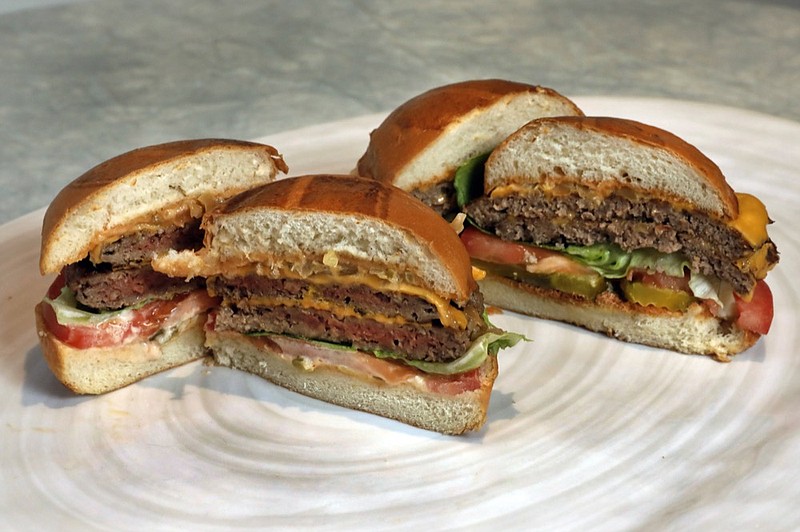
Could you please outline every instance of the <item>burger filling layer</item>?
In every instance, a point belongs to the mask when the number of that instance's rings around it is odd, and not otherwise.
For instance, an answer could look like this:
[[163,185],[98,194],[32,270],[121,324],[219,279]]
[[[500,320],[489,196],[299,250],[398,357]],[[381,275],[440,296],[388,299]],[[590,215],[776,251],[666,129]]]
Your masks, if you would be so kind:
[[377,291],[368,286],[355,284],[317,284],[301,279],[273,279],[255,275],[230,278],[216,277],[209,279],[209,293],[222,297],[223,303],[216,316],[215,326],[216,330],[233,330],[244,333],[262,333],[283,334],[334,343],[372,352],[401,354],[403,359],[439,363],[453,361],[462,356],[475,341],[490,329],[483,317],[483,303],[481,293],[476,291],[469,302],[460,310],[467,315],[466,327],[449,327],[442,325],[438,308],[422,297],[402,293]]
[[60,341],[77,348],[106,347],[144,340],[166,341],[191,318],[207,311],[218,302],[206,293],[204,280],[199,278],[187,281],[181,278],[172,278],[154,271],[148,264],[154,255],[172,249],[199,249],[203,239],[198,223],[192,223],[178,228],[130,234],[95,250],[86,259],[66,267],[54,282],[43,301],[42,314],[47,327]]
[[172,249],[198,249],[202,244],[202,234],[197,221],[180,227],[154,232],[127,235],[98,249],[89,257],[77,263],[67,266],[63,271],[67,287],[74,293],[76,301],[83,306],[101,311],[116,310],[140,303],[144,299],[169,299],[178,294],[186,293],[203,287],[203,279],[197,278],[188,282],[180,278],[173,278],[153,270],[149,264],[154,255]]
[[652,249],[664,254],[679,253],[686,258],[690,270],[718,278],[729,283],[737,294],[749,294],[755,285],[778,260],[778,253],[769,239],[760,246],[764,264],[761,268],[746,268],[742,267],[754,253],[753,245],[738,231],[701,213],[678,210],[666,202],[657,200],[641,201],[614,194],[601,201],[571,195],[551,197],[538,192],[521,196],[481,197],[465,207],[468,216],[478,227],[507,241],[521,242],[557,249],[565,249],[571,246],[593,246],[599,244],[614,244],[624,251]]
[[482,158],[477,158],[457,171],[454,183],[458,202],[471,224],[460,235],[476,267],[494,274],[591,301],[606,294],[628,303],[682,312],[695,303],[703,304],[713,316],[734,323],[742,329],[762,334],[769,330],[774,312],[771,293],[763,279],[780,258],[766,230],[770,221],[764,206],[756,197],[738,193],[739,215],[737,219],[723,221],[661,199],[644,197],[630,187],[603,191],[564,181],[543,184],[532,189],[511,184],[484,196]]

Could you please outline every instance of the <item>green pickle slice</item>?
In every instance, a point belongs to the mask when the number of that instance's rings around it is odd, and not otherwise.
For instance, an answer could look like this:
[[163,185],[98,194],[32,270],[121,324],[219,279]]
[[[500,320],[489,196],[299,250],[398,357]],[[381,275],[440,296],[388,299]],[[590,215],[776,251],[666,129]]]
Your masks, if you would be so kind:
[[558,272],[550,274],[530,273],[523,266],[502,264],[495,264],[473,259],[474,266],[497,275],[533,285],[538,287],[555,289],[569,294],[583,297],[592,300],[606,289],[606,282],[602,275],[596,272],[578,275]]
[[620,283],[620,287],[627,300],[645,306],[653,306],[665,308],[672,311],[685,311],[694,300],[693,295],[686,292],[673,290],[666,288],[652,286],[637,282],[630,282],[623,279]]

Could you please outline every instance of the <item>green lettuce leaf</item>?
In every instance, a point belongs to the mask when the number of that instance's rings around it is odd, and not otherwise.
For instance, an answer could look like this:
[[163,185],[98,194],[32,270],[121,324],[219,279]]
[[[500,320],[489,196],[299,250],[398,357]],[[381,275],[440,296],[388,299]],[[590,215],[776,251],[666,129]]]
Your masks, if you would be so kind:
[[608,279],[625,278],[631,268],[644,269],[653,272],[661,272],[672,276],[681,277],[689,270],[689,286],[695,298],[711,300],[721,307],[720,316],[731,316],[735,306],[732,285],[717,278],[691,270],[689,262],[681,253],[663,253],[651,248],[643,248],[627,253],[614,244],[598,244],[591,246],[569,246],[561,251],[590,267]]
[[665,273],[674,276],[683,276],[685,271],[689,266],[688,260],[680,253],[663,253],[651,248],[638,249],[628,253],[615,244],[596,244],[591,246],[569,246],[559,250],[580,262],[588,266],[607,278],[624,278],[631,268],[643,269]]
[[454,178],[454,184],[458,206],[462,207],[475,198],[483,195],[483,187],[484,165],[491,152],[479,155],[469,160],[457,169]]
[[511,347],[524,340],[528,340],[524,335],[497,330],[493,330],[484,334],[473,342],[464,355],[450,362],[430,362],[404,359],[396,353],[381,351],[374,352],[376,357],[398,359],[409,365],[427,373],[446,375],[451,375],[466,372],[480,367],[488,356],[495,356],[500,349]]
[[733,288],[730,284],[715,277],[706,276],[699,273],[692,272],[690,276],[689,286],[695,298],[712,300],[720,307],[719,316],[725,318],[733,318],[736,307]]
[[65,285],[57,298],[53,299],[46,297],[43,300],[53,308],[58,322],[63,325],[84,326],[88,326],[95,325],[120,316],[122,314],[142,307],[152,300],[145,300],[133,306],[111,311],[90,311],[79,308],[79,304],[76,299],[74,293]]

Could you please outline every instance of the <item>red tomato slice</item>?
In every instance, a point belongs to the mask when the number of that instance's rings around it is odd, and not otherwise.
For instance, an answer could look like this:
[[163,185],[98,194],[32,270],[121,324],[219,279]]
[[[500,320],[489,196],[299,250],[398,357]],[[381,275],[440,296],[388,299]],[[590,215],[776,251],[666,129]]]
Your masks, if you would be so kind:
[[507,242],[499,238],[484,233],[472,227],[467,227],[462,232],[460,237],[468,252],[471,257],[489,262],[501,264],[525,264],[527,256],[525,246],[519,244]]
[[735,294],[736,305],[739,311],[739,316],[736,321],[737,325],[741,328],[763,335],[767,334],[770,328],[774,315],[773,296],[766,282],[759,280],[756,285],[751,300],[746,301]]
[[[55,312],[49,304],[42,304],[42,315],[47,328],[56,338],[70,346],[81,349],[119,345],[138,338],[147,339],[164,327],[172,320],[177,322],[204,311],[214,305],[215,301],[203,289],[186,294],[180,295],[170,300],[162,300],[154,301],[138,309],[130,311],[96,325],[64,325],[58,322]],[[48,295],[55,291],[51,288]],[[60,293],[60,288],[54,292]]]
[[50,299],[56,299],[60,295],[61,291],[65,284],[65,278],[63,273],[58,275],[47,291],[47,297]]
[[[71,346],[79,348],[86,348],[94,345],[105,346],[122,343],[129,334],[131,323],[126,320],[118,319],[110,320],[98,326],[80,326],[64,325],[58,322],[55,312],[51,306],[45,303],[42,307],[42,315],[47,328],[61,341]],[[47,291],[47,297],[51,299],[57,298],[65,284],[64,274],[59,274]]]
[[546,275],[556,273],[565,273],[575,275],[593,275],[594,271],[562,253],[534,246],[505,241],[495,236],[486,234],[472,227],[467,227],[460,235],[465,247],[472,258],[496,264],[513,265],[523,266],[527,272]]

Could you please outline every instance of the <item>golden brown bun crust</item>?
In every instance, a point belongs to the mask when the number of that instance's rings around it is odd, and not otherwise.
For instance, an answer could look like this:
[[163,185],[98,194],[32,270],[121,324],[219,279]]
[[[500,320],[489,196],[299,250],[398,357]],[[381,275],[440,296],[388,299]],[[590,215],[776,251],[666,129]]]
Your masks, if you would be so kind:
[[691,354],[701,354],[710,356],[721,362],[729,362],[732,356],[750,348],[761,336],[721,322],[713,317],[701,305],[693,305],[684,313],[648,306],[644,307],[623,301],[611,293],[603,293],[594,301],[568,295],[555,290],[542,288],[500,277],[488,273],[479,283],[487,305],[492,305],[531,316],[569,323],[625,341]]
[[35,308],[36,327],[45,360],[56,378],[69,389],[78,394],[101,394],[118,389],[155,374],[201,358],[208,354],[204,344],[205,338],[203,327],[206,319],[206,313],[194,317],[184,324],[180,332],[162,344],[152,341],[131,343],[120,346],[79,349],[63,343],[48,330],[42,315],[42,305],[47,303],[38,303]]
[[[85,211],[91,203],[91,199],[106,189],[114,187],[115,183],[132,175],[146,172],[149,168],[158,166],[171,161],[190,162],[192,157],[211,151],[218,153],[225,152],[234,152],[243,148],[253,148],[271,159],[277,169],[285,173],[288,169],[280,154],[273,147],[251,142],[229,139],[193,139],[172,142],[139,148],[119,155],[97,165],[64,187],[53,200],[45,213],[42,228],[42,257],[40,267],[43,273],[52,273],[58,271],[63,264],[56,267],[49,258],[51,247],[59,237],[53,236],[71,215]],[[95,232],[99,233],[109,229],[108,227],[96,227]],[[228,195],[241,191],[243,187],[231,191]]]
[[[134,172],[161,162],[199,152],[212,147],[218,147],[222,144],[232,146],[258,146],[258,144],[244,141],[221,139],[200,139],[196,140],[184,140],[140,148],[121,154],[97,165],[67,185],[52,201],[45,214],[42,231],[43,236],[49,234],[54,226],[76,204],[81,202],[101,189]],[[276,150],[270,146],[265,146],[277,159],[280,168],[285,172],[287,167]]]
[[635,139],[645,144],[666,149],[692,164],[711,186],[717,189],[720,196],[724,201],[726,209],[725,214],[732,219],[738,218],[738,201],[734,191],[728,184],[719,167],[696,147],[670,132],[632,120],[604,117],[564,117],[565,119],[584,124],[585,127]]
[[492,105],[501,98],[517,93],[540,93],[563,99],[572,106],[577,114],[583,114],[577,107],[552,89],[523,83],[497,79],[465,81],[431,89],[409,100],[395,109],[370,135],[369,147],[357,164],[357,174],[393,183],[395,176],[411,160],[436,139],[455,121],[466,114]]
[[325,212],[373,218],[415,235],[418,241],[426,243],[434,255],[447,267],[460,291],[458,300],[467,301],[477,287],[473,278],[469,256],[454,229],[434,211],[413,196],[393,186],[369,179],[347,175],[331,175],[322,174],[302,176],[280,180],[243,193],[233,198],[207,216],[205,225],[212,225],[215,217],[265,208],[290,211]]
[[734,191],[727,182],[719,167],[697,148],[672,133],[650,125],[627,119],[607,117],[566,116],[537,119],[537,123],[567,123],[584,130],[601,132],[620,137],[627,138],[644,145],[666,150],[674,154],[679,158],[684,160],[694,168],[718,194],[723,203],[726,217],[733,219],[738,216],[738,201]]

